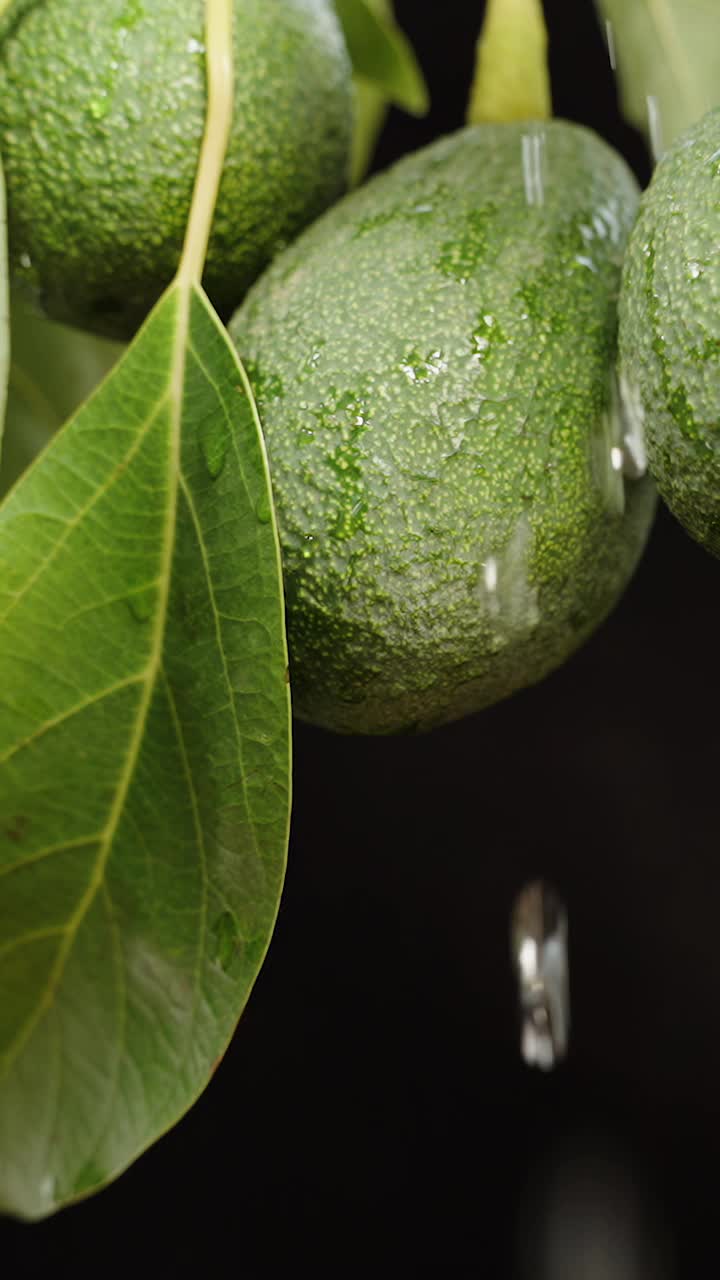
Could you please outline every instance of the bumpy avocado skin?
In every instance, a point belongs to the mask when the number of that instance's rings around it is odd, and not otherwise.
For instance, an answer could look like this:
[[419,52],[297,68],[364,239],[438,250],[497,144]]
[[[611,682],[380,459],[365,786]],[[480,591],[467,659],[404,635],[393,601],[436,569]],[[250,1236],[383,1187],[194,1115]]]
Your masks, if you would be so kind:
[[611,373],[616,351],[616,302],[623,248],[637,206],[638,188],[623,161],[590,131],[554,120],[540,129],[520,124],[465,129],[405,159],[335,206],[276,260],[252,290],[229,328],[253,381],[267,443],[283,551],[294,706],[299,716],[340,732],[385,733],[426,728],[489,705],[551,672],[591,633],[617,600],[638,560],[654,511],[654,487],[647,478],[627,479],[619,470],[623,431]]
[[[205,119],[204,0],[17,0],[0,16],[0,145],[8,191],[9,237],[12,269],[53,317],[117,337],[130,337],[174,274],[181,251]],[[234,0],[235,113],[232,133],[207,260],[205,285],[219,312],[227,318],[272,255],[341,194],[347,185],[352,124],[352,86],[347,51],[331,0]]]
[[619,311],[619,366],[629,410],[643,420],[649,464],[663,498],[689,533],[715,555],[720,555],[720,112],[717,108],[688,130],[662,158],[641,201],[639,218],[630,238],[623,275]]

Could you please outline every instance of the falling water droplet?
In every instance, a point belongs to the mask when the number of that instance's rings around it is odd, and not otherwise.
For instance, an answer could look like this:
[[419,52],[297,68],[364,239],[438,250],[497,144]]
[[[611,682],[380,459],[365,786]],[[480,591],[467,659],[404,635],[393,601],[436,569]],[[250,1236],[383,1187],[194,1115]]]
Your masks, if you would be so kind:
[[545,137],[544,132],[536,131],[521,136],[521,154],[523,177],[526,201],[529,206],[542,206],[544,202],[544,155]]
[[188,41],[186,47],[186,51],[191,54],[205,54],[205,45],[201,40],[191,37]]
[[625,491],[623,482],[624,454],[622,447],[622,404],[617,380],[613,372],[609,377],[609,382],[606,405],[598,417],[590,439],[590,460],[593,478],[608,511],[615,515],[621,515],[625,508]]
[[613,25],[610,19],[607,19],[605,25],[607,49],[611,68],[614,73],[617,69],[616,50],[615,46],[614,31]]
[[225,424],[218,424],[215,420],[210,428],[206,429],[201,438],[201,448],[208,473],[213,480],[217,479],[224,468],[230,444],[230,436]]
[[533,533],[528,512],[524,511],[518,519],[512,534],[498,558],[498,578],[497,587],[501,614],[509,630],[516,633],[523,633],[535,628],[540,620],[537,589],[530,581],[530,565],[533,541]]
[[664,152],[662,125],[658,100],[656,95],[651,94],[646,97],[650,146],[653,161],[656,165]]
[[593,260],[587,256],[583,255],[576,255],[575,261],[581,266],[590,270],[595,273],[597,273],[597,268]]
[[488,608],[491,616],[495,616],[499,613],[500,605],[497,594],[498,578],[498,565],[497,558],[491,555],[487,559],[483,567],[483,578],[488,600]]
[[629,479],[638,479],[645,475],[648,464],[644,428],[645,414],[639,390],[623,373],[618,382],[619,404],[622,438],[623,472]]
[[563,1059],[567,1050],[569,1023],[569,996],[567,962],[567,914],[556,892],[539,880],[526,886],[516,898],[511,917],[511,949],[518,982],[521,1019],[521,1053],[526,1063],[548,1071]]
[[504,546],[485,559],[477,590],[483,608],[491,622],[495,647],[499,650],[517,637],[524,637],[539,624],[540,616],[537,588],[532,584],[530,566],[533,536],[530,520],[527,512],[523,512]]

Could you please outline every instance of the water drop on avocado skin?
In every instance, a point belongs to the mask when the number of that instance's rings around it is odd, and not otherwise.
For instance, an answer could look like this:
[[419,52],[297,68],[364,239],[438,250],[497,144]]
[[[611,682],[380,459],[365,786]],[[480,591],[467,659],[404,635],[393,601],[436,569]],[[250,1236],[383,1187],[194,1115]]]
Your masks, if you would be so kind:
[[[331,209],[267,270],[229,326],[245,367],[264,372],[255,389],[268,450],[283,557],[295,711],[302,717],[340,732],[386,733],[430,727],[491,704],[553,671],[597,627],[621,594],[641,553],[654,510],[654,485],[625,469],[623,423],[613,390],[619,257],[637,208],[638,187],[622,159],[591,132],[564,122],[548,121],[537,146],[527,125],[482,126],[463,130],[399,162]],[[337,407],[339,389],[351,387],[362,406],[363,429]],[[309,410],[321,406],[312,437],[304,431]],[[592,240],[592,271],[575,260],[588,254],[588,232]],[[322,361],[307,366],[322,338]],[[283,388],[279,396],[262,393],[272,383]]]

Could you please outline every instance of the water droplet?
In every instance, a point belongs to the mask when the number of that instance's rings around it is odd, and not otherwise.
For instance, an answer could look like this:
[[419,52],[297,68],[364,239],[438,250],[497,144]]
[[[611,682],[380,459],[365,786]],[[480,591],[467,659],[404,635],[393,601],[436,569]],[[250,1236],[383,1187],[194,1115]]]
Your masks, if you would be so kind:
[[613,25],[610,19],[607,19],[605,23],[607,49],[611,68],[614,73],[617,68],[616,54]]
[[598,214],[604,221],[610,232],[611,238],[617,244],[621,234],[621,229],[617,202],[614,198],[606,203],[598,207]]
[[528,134],[523,134],[521,140],[521,152],[522,168],[526,202],[530,206],[540,206],[544,204],[544,156],[545,134],[541,131],[535,131]]
[[102,91],[101,96],[91,99],[88,105],[88,110],[92,118],[97,122],[101,121],[108,113],[110,104],[107,95]]
[[269,493],[263,492],[255,507],[255,512],[258,522],[265,524],[269,523],[272,518],[273,510]]
[[26,252],[21,252],[19,259],[20,265],[23,270],[32,270],[32,263],[30,255]]
[[414,206],[411,212],[418,215],[422,215],[427,214],[432,212],[433,208],[432,204],[419,204]]
[[530,561],[533,534],[528,514],[523,512],[505,545],[484,561],[479,592],[488,617],[495,621],[497,648],[502,647],[518,634],[523,635],[537,626],[540,620],[537,588],[530,583]]
[[472,343],[473,349],[471,359],[476,363],[481,363],[490,344],[489,338],[476,334],[472,334]]
[[529,577],[533,535],[528,513],[523,511],[507,544],[498,557],[497,588],[500,610],[508,628],[514,631],[532,630],[540,621],[537,588],[531,584]]
[[417,351],[411,351],[398,366],[410,382],[425,381],[447,370],[447,362],[440,350],[431,351],[424,359]]
[[592,259],[584,255],[576,255],[575,260],[577,264],[590,270],[597,273],[597,268]]
[[191,54],[205,54],[205,45],[201,40],[191,37],[188,41],[186,47],[186,51]]
[[655,95],[649,94],[646,98],[648,121],[648,128],[652,158],[656,164],[664,152],[662,125],[658,101]]
[[217,479],[223,470],[226,461],[230,443],[230,436],[225,424],[219,424],[213,420],[211,427],[205,430],[201,438],[201,448],[208,473],[213,480]]
[[623,373],[618,380],[619,402],[621,422],[623,462],[623,472],[629,479],[637,479],[646,474],[648,464],[644,428],[645,414],[639,390]]
[[217,964],[226,974],[237,970],[242,959],[242,940],[238,923],[236,918],[230,910],[226,910],[215,920],[210,932],[210,957],[213,963]]
[[147,623],[151,618],[155,609],[157,597],[157,589],[153,587],[148,587],[140,590],[127,598],[127,604],[131,614],[136,622]]
[[515,900],[511,920],[511,950],[517,976],[522,1024],[521,1051],[525,1063],[549,1070],[566,1055],[569,1028],[569,997],[567,951],[567,913],[556,892],[538,880],[525,887]]
[[493,616],[497,615],[500,607],[497,595],[498,575],[498,567],[497,558],[491,555],[486,560],[483,567],[483,578],[485,587],[488,594],[488,605],[489,613]]
[[692,280],[698,279],[702,275],[703,271],[700,263],[696,261],[690,261],[688,264],[689,275]]
[[590,440],[592,473],[607,510],[616,515],[621,515],[625,507],[625,494],[622,475],[623,457],[621,446],[621,412],[616,381],[612,376],[608,396],[608,400],[605,407],[599,416]]
[[54,1206],[56,1198],[56,1178],[51,1174],[46,1174],[40,1181],[38,1188],[39,1197],[48,1209]]

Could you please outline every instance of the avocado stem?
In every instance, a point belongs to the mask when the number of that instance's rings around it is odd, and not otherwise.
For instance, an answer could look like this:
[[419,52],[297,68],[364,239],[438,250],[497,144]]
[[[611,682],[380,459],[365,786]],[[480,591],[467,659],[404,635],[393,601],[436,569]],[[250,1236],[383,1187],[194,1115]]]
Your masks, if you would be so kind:
[[475,71],[467,112],[468,124],[507,122],[519,120],[544,120],[552,115],[551,88],[547,57],[547,32],[541,0],[487,0],[486,12],[477,45]]
[[207,107],[205,127],[184,244],[177,277],[178,282],[186,284],[200,284],[202,278],[214,213],[232,124],[233,106],[233,63],[232,42],[233,0],[205,0],[206,68],[207,72]]

